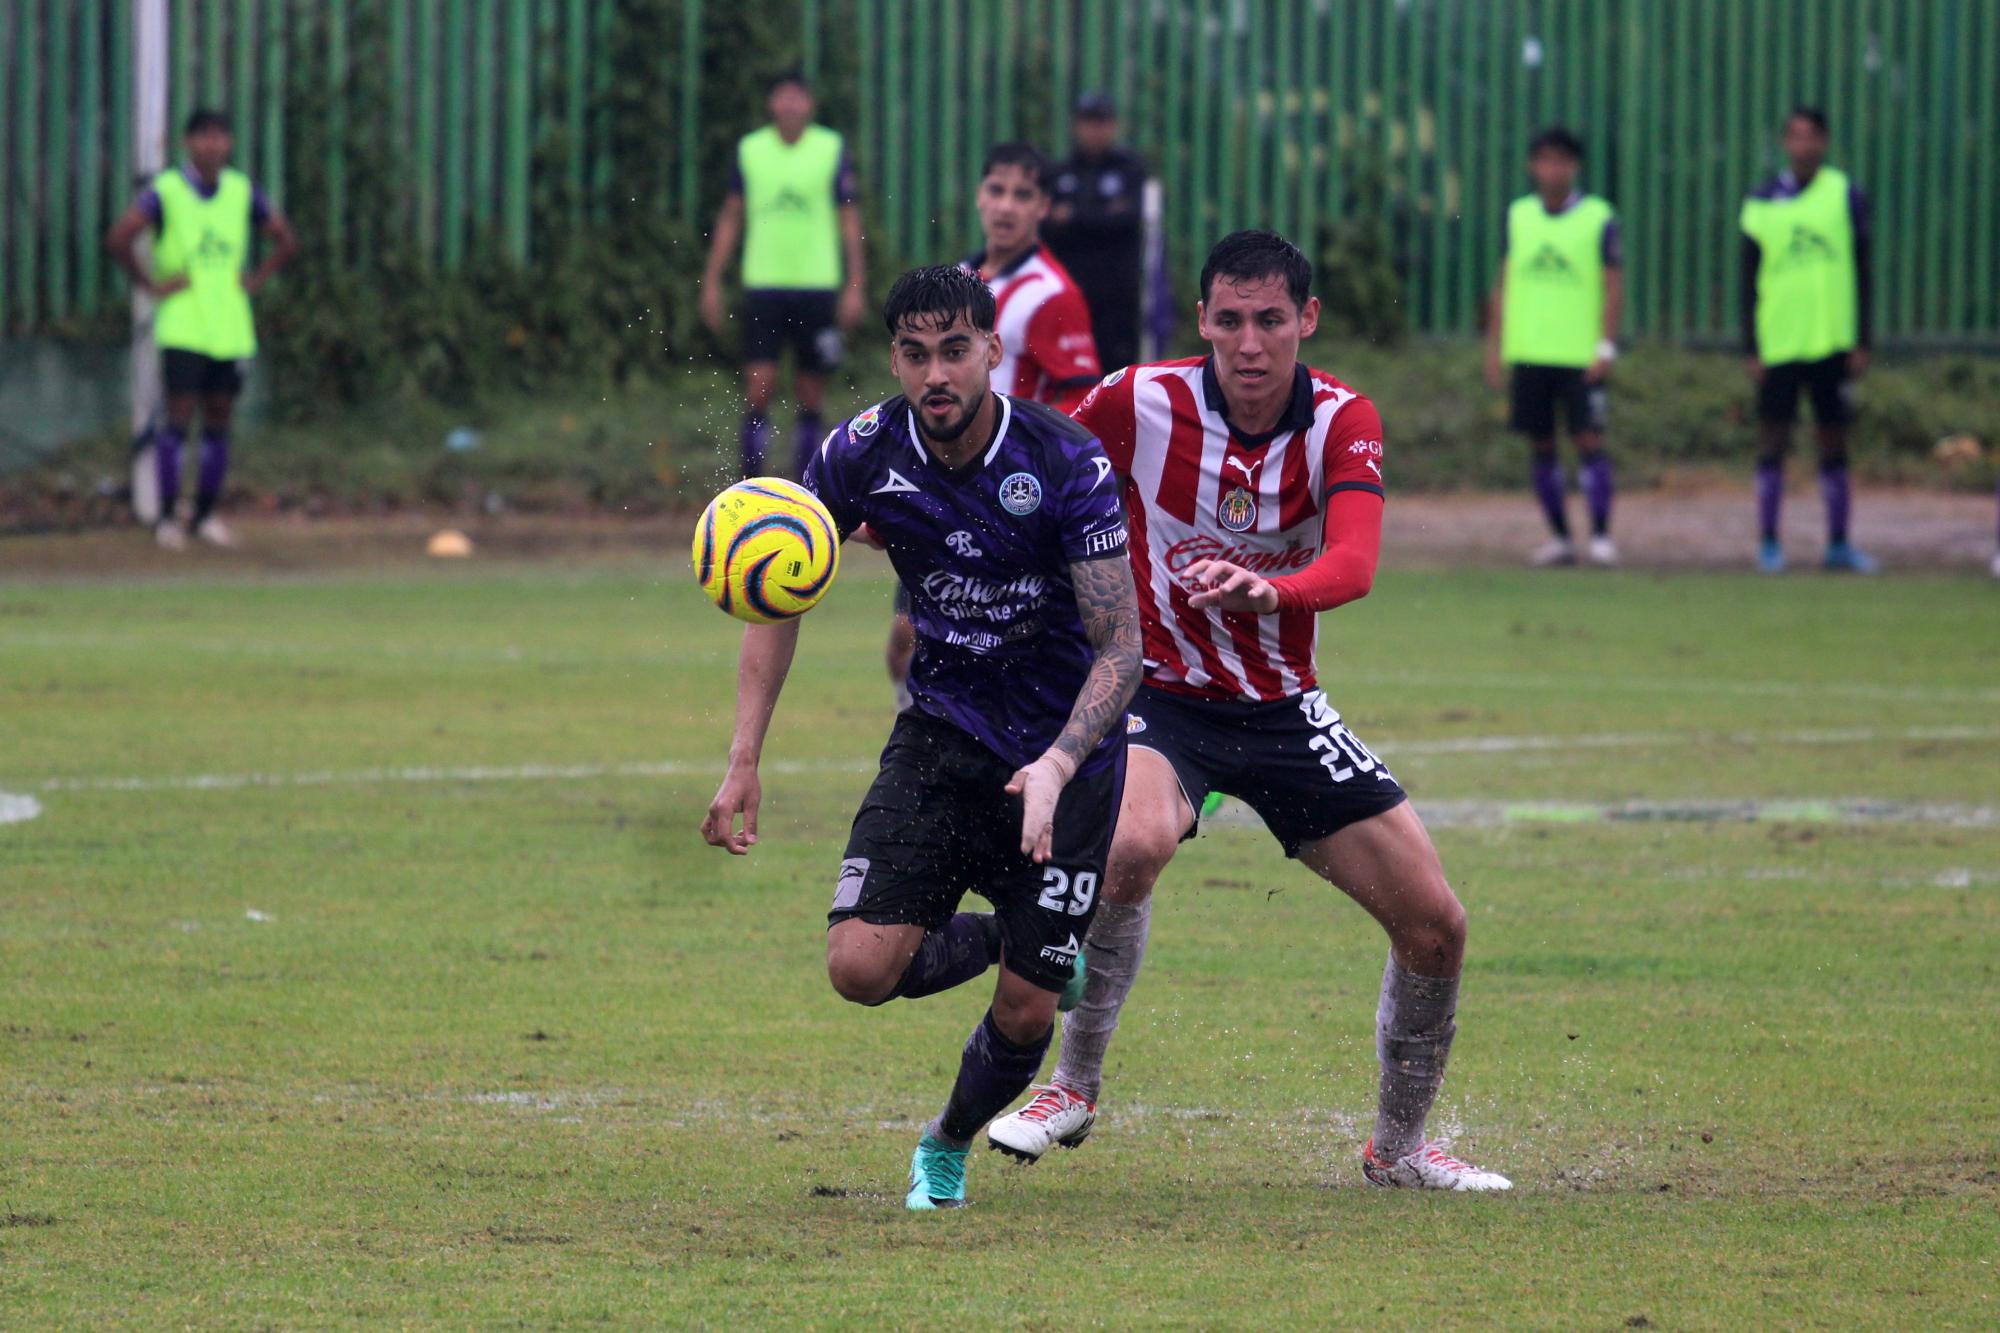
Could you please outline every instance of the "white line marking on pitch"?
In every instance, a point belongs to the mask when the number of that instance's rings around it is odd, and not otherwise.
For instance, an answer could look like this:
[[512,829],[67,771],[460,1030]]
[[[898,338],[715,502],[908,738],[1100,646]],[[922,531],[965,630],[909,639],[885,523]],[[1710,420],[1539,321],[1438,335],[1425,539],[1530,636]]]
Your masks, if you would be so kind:
[[[714,760],[668,760],[591,764],[541,764],[385,767],[345,770],[48,778],[29,785],[39,792],[114,792],[199,791],[328,786],[592,780],[610,778],[670,778],[717,775],[723,766]],[[1856,728],[1769,732],[1719,733],[1708,732],[1588,733],[1573,735],[1503,735],[1382,742],[1374,747],[1387,757],[1492,754],[1659,748],[1714,744],[1745,745],[1839,745],[1902,741],[2000,741],[2000,728],[1922,726],[1879,729]],[[785,776],[873,771],[868,760],[828,760],[766,761],[763,772]]]
[[38,816],[42,811],[41,805],[34,797],[0,791],[0,825],[25,822]]

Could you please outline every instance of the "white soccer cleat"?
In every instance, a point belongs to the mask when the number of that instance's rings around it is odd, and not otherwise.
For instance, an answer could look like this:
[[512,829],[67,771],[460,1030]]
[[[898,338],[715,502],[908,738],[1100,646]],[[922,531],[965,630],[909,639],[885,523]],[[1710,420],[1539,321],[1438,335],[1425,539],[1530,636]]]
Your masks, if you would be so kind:
[[1574,566],[1577,560],[1575,548],[1572,542],[1567,538],[1550,537],[1530,558],[1530,565],[1535,568]]
[[1053,1146],[1075,1148],[1089,1136],[1095,1120],[1094,1103],[1056,1083],[1034,1089],[1035,1095],[1023,1108],[991,1123],[987,1130],[990,1147],[1025,1164],[1035,1163]]
[[172,551],[181,551],[186,549],[187,539],[184,529],[170,517],[159,522],[154,528],[156,543],[162,549]]
[[1362,1153],[1362,1167],[1365,1178],[1372,1185],[1385,1188],[1410,1188],[1478,1192],[1511,1190],[1512,1182],[1500,1174],[1474,1167],[1447,1155],[1434,1142],[1426,1141],[1415,1151],[1392,1162],[1385,1162],[1376,1157],[1372,1137]]
[[1617,549],[1611,538],[1607,534],[1590,537],[1587,548],[1588,558],[1593,565],[1606,568],[1616,567],[1619,561]]
[[231,549],[237,545],[233,532],[216,516],[210,515],[195,528],[195,535],[205,542],[218,548]]

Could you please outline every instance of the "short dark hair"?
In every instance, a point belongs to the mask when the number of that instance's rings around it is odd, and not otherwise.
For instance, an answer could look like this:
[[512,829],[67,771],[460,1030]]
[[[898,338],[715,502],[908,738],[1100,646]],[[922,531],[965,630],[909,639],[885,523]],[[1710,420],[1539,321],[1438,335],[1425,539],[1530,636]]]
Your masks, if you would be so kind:
[[1572,132],[1563,126],[1550,126],[1541,130],[1532,137],[1529,144],[1530,157],[1546,149],[1552,149],[1566,154],[1580,163],[1585,155],[1582,141]]
[[781,88],[790,85],[795,85],[808,94],[812,93],[812,86],[803,69],[793,66],[781,70],[770,79],[766,87],[767,96],[776,92]]
[[1050,193],[1051,164],[1045,155],[1032,144],[1025,142],[1004,142],[995,145],[988,151],[979,175],[982,180],[999,166],[1016,166],[1045,194]]
[[1803,119],[1810,124],[1823,136],[1829,135],[1829,122],[1827,114],[1822,108],[1807,104],[1797,104],[1788,112],[1787,121]]
[[1302,308],[1309,297],[1313,271],[1312,264],[1298,247],[1275,231],[1251,229],[1234,232],[1219,240],[1210,251],[1200,274],[1200,290],[1204,303],[1208,300],[1214,278],[1221,277],[1242,281],[1281,276],[1295,305]]
[[996,326],[997,312],[994,294],[983,280],[957,265],[934,265],[911,270],[900,276],[892,287],[883,307],[884,322],[892,339],[906,326],[944,328],[961,316],[976,329],[990,333]]
[[211,108],[197,108],[190,112],[184,124],[184,136],[190,136],[209,129],[219,129],[229,133],[233,128],[229,117],[223,110]]

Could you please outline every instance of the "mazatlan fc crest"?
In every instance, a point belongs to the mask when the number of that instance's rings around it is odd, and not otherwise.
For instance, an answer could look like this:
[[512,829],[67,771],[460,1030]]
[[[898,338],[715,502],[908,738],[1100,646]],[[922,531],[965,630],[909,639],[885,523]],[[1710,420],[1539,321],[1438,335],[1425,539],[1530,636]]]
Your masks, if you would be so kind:
[[1041,504],[1043,493],[1041,484],[1037,478],[1025,472],[1016,472],[1006,477],[1001,483],[999,489],[999,501],[1007,511],[1016,516],[1024,517],[1036,511]]

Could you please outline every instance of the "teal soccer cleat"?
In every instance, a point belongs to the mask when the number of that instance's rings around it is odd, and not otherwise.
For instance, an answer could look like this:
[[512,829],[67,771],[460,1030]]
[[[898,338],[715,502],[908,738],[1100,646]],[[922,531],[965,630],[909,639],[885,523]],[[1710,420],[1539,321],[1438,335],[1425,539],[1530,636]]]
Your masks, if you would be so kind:
[[1760,572],[1769,575],[1781,574],[1785,571],[1786,563],[1781,545],[1775,539],[1766,539],[1761,542],[1758,560],[1758,568]]
[[1079,950],[1074,960],[1071,977],[1059,994],[1057,1012],[1066,1013],[1074,1009],[1081,1001],[1084,996],[1087,977],[1087,967],[1084,951]]
[[1880,565],[1874,558],[1845,542],[1830,544],[1824,557],[1824,568],[1829,571],[1865,574],[1879,573]]
[[926,1132],[914,1151],[911,1164],[911,1185],[906,1198],[906,1208],[913,1211],[966,1207],[965,1186],[965,1169],[967,1149],[949,1147]]

